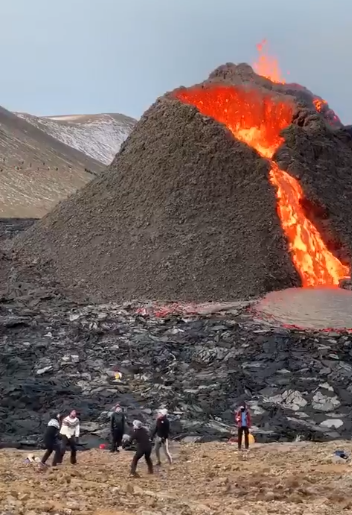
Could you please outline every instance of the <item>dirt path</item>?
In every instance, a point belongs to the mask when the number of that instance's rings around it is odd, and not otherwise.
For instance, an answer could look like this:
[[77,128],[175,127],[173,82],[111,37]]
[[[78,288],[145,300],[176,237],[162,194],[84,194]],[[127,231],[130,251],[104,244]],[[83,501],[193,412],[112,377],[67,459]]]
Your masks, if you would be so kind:
[[352,506],[352,470],[350,465],[333,463],[333,450],[342,447],[347,453],[352,451],[352,443],[300,444],[293,445],[263,445],[254,448],[245,460],[237,454],[234,447],[225,444],[183,445],[177,448],[174,443],[173,448],[177,459],[171,467],[163,466],[152,476],[147,475],[144,462],[139,467],[141,478],[131,479],[127,476],[132,453],[125,452],[115,456],[100,449],[79,454],[79,464],[73,468],[67,461],[59,470],[50,469],[45,473],[39,473],[36,465],[23,463],[27,453],[5,450],[0,453],[0,509],[18,515],[53,513],[61,514],[110,515],[177,513],[185,515],[198,514],[237,514],[242,515],[271,513],[297,515],[324,515],[348,513]]

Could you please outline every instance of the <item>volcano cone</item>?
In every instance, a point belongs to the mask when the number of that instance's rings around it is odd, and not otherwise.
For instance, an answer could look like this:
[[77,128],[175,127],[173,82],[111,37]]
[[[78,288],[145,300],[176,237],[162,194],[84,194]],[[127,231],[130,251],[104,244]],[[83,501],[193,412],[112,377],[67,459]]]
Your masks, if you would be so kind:
[[[300,105],[301,90],[295,95],[284,95],[283,87],[255,75],[248,65],[226,66],[214,71],[207,82],[195,88],[178,90],[158,100],[143,116],[107,171],[54,210],[16,242],[15,250],[21,261],[36,262],[37,269],[54,277],[65,288],[82,298],[83,294],[96,301],[140,299],[194,301],[223,301],[261,295],[267,292],[295,286],[335,285],[349,270],[347,264],[352,244],[349,232],[342,230],[352,211],[344,202],[343,222],[338,222],[335,207],[333,224],[329,224],[324,198],[311,218],[304,205],[305,195],[299,182],[299,170],[304,167],[304,158],[291,140],[287,146],[283,135],[294,123],[301,139],[308,141],[311,127],[326,127],[326,119],[315,110],[310,92],[304,91],[304,105]],[[339,152],[352,152],[351,139],[342,127],[324,131],[342,141]],[[288,169],[290,155],[297,156],[295,172],[291,176],[279,168],[284,161]],[[344,168],[342,175],[335,171],[338,181],[352,183]],[[220,99],[219,89],[221,82],[227,95]],[[324,212],[325,222],[321,223],[318,210]],[[315,180],[322,180],[317,170]]]

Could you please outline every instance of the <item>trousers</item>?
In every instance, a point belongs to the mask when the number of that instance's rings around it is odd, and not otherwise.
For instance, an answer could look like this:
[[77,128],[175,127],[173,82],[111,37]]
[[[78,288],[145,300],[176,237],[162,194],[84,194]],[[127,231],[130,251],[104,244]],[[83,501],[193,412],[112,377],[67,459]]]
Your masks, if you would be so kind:
[[[43,463],[44,465],[54,451],[56,454],[56,452],[59,446],[59,443],[57,442],[50,444],[49,443],[46,445],[46,449],[41,461],[42,465]],[[55,455],[54,456],[55,458]]]
[[112,443],[111,444],[111,452],[116,452],[121,445],[123,436],[123,432],[115,429],[115,430],[112,431],[111,436]]
[[151,451],[152,451],[151,447],[147,449],[139,449],[137,448],[136,452],[132,460],[131,467],[131,475],[135,475],[136,473],[137,466],[140,459],[144,456],[146,462],[148,467],[148,470],[149,474],[153,474],[153,464],[151,458]]
[[61,444],[56,450],[53,462],[53,466],[55,466],[62,463],[67,447],[68,445],[70,448],[70,460],[71,464],[76,464],[77,461],[76,456],[76,442],[75,437],[68,438],[67,436],[62,436],[62,439]]
[[162,438],[157,436],[155,442],[155,451],[157,459],[157,463],[159,464],[161,463],[160,456],[160,449],[162,448],[164,453],[168,460],[169,464],[172,464],[172,458],[171,454],[169,450],[169,442],[168,438]]
[[245,445],[245,449],[248,449],[249,447],[249,431],[248,427],[239,427],[238,430],[238,449],[241,450],[242,444],[242,440],[244,434]]

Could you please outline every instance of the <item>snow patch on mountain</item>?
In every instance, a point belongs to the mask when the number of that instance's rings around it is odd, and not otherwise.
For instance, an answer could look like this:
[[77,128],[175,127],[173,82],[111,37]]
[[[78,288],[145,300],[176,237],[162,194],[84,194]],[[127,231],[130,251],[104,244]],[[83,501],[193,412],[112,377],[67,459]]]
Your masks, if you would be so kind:
[[134,119],[124,115],[118,114],[78,115],[69,115],[40,117],[24,113],[14,113],[18,116],[60,141],[107,165],[111,163],[116,154],[119,150],[121,145],[129,135],[136,122]]

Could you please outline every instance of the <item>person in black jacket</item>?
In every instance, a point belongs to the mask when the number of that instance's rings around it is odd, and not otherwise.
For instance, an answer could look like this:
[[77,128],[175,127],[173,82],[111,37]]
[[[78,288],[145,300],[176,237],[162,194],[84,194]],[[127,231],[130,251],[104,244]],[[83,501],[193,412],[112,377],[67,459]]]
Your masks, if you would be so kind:
[[136,443],[136,451],[131,464],[131,476],[138,477],[136,471],[139,460],[144,456],[146,462],[148,467],[149,474],[153,474],[153,464],[151,459],[152,445],[148,431],[142,424],[139,420],[133,420],[133,432],[130,438],[131,444],[134,440]]
[[169,445],[170,425],[169,421],[167,417],[167,409],[161,409],[158,414],[155,428],[152,434],[152,441],[156,436],[155,447],[155,451],[157,459],[157,466],[161,466],[160,453],[160,449],[162,448],[168,460],[169,464],[172,464],[172,457],[169,451]]
[[122,440],[125,430],[125,416],[122,411],[121,406],[117,405],[114,412],[111,417],[111,437],[112,443],[111,448],[111,452],[119,452],[119,447],[121,446]]
[[41,461],[41,465],[44,466],[51,454],[59,448],[59,436],[61,420],[61,414],[56,414],[49,420],[44,437],[45,452],[43,456]]

